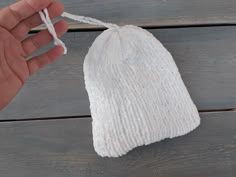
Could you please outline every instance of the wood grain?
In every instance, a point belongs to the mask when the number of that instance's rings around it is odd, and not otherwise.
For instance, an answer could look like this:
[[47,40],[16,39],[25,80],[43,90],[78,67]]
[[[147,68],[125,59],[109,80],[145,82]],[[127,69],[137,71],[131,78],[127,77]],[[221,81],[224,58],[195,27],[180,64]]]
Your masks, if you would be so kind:
[[[109,22],[116,23],[121,25],[126,24],[133,24],[141,26],[173,26],[186,25],[219,24],[236,24],[236,0],[199,0],[197,1],[189,0],[128,0],[130,1],[124,0],[61,0],[62,3],[64,3],[66,11],[72,13],[80,15],[90,16],[96,18]],[[94,26],[86,25],[73,22],[69,21],[72,29],[90,28],[94,28]],[[3,7],[12,3],[16,0],[2,0],[0,3],[0,7]]]
[[220,113],[201,114],[202,120],[200,127],[186,136],[173,139],[169,139],[144,147],[140,147],[128,153],[127,155],[117,159],[111,158],[100,158],[94,151],[92,141],[91,118],[64,120],[42,121],[5,123],[0,123],[0,171],[2,177],[30,177],[34,176],[41,177],[47,176],[54,177],[122,177],[128,176],[131,177],[141,177],[145,176],[152,177],[200,177],[204,176],[215,177],[236,177],[236,112]]
[[[236,52],[235,48],[236,44],[236,27],[212,27],[208,28],[188,28],[166,29],[150,30],[168,49],[172,54],[179,68],[183,78],[191,95],[199,110],[217,109],[236,108]],[[76,32],[67,34],[62,38],[69,48],[69,53],[58,61],[44,69],[32,77],[26,84],[23,89],[10,105],[6,109],[0,113],[0,119],[14,119],[27,118],[50,117],[64,116],[83,115],[90,115],[88,96],[85,89],[83,74],[83,61],[90,45],[99,34],[99,32]]]

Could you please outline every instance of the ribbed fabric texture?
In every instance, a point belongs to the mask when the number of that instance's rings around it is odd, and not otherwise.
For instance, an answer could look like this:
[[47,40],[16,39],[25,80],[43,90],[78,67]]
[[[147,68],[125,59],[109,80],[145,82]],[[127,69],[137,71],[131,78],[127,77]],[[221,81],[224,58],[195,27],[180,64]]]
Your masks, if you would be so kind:
[[[106,23],[93,18],[75,15],[64,12],[61,16],[85,23],[104,26],[110,29],[102,33],[94,42],[87,55],[84,64],[84,71],[86,88],[88,92],[93,120],[93,139],[96,152],[103,157],[117,157],[125,154],[132,149],[141,145],[145,145],[165,139],[183,135],[196,128],[200,123],[200,118],[197,110],[182,80],[177,67],[171,55],[153,35],[144,29],[130,25],[122,27],[110,23]],[[67,49],[64,43],[58,38],[53,25],[49,17],[48,10],[44,8],[43,12],[39,12],[41,18],[47,27],[55,42],[55,45],[60,45],[65,49],[64,53],[67,54]]]
[[145,145],[165,139],[180,136],[188,133],[200,124],[200,118],[196,107],[192,101],[190,96],[182,80],[177,67],[171,55],[155,37],[147,31],[141,28],[129,25],[106,30],[95,40],[86,57],[84,64],[84,71],[86,88],[88,92],[92,117],[94,147],[97,153],[104,157],[118,157],[123,155],[137,146]]

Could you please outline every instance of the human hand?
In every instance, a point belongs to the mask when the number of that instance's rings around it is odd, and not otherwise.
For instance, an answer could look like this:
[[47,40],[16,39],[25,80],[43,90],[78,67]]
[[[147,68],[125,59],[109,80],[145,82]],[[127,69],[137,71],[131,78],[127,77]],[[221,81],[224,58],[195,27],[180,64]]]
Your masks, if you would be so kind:
[[[52,41],[53,39],[49,33],[48,30],[44,30],[36,34],[25,39],[26,36],[31,29],[43,23],[42,22],[38,13],[41,10],[47,7],[50,15],[50,18],[54,18],[62,14],[64,10],[64,8],[62,4],[58,2],[51,2],[51,0],[22,0],[18,2],[5,8],[0,10],[0,110],[4,108],[16,95],[29,77],[40,69],[54,61],[63,55],[64,50],[61,46],[57,46],[45,53],[41,55],[32,58],[28,60],[25,59],[32,55],[32,54]],[[67,31],[68,27],[66,21],[59,21],[54,25],[58,36],[62,35]]]

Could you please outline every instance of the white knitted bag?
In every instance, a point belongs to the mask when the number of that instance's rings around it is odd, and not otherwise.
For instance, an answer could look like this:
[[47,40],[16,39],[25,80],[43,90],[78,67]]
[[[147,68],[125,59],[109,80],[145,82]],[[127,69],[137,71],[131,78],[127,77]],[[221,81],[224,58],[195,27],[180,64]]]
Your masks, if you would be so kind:
[[137,146],[146,145],[162,140],[166,138],[171,138],[187,134],[194,129],[200,124],[200,118],[196,107],[192,101],[190,96],[182,80],[177,67],[171,55],[153,35],[144,29],[131,25],[120,27],[116,25],[104,23],[90,18],[74,16],[65,12],[63,16],[84,22],[103,25],[110,28],[99,35],[89,50],[84,62],[84,72],[86,88],[89,96],[92,119],[94,148],[100,156],[115,157],[122,156]]

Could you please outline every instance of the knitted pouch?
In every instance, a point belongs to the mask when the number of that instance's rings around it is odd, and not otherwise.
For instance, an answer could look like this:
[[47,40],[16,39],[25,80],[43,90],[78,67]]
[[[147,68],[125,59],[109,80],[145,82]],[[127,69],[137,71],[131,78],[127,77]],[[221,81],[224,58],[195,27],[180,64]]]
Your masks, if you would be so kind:
[[171,55],[159,41],[149,32],[141,28],[130,25],[120,27],[116,25],[104,23],[94,19],[64,13],[63,16],[84,22],[109,27],[100,35],[99,35],[90,48],[84,62],[84,73],[86,88],[89,96],[92,119],[94,148],[99,155],[105,157],[117,157],[125,154],[137,146],[146,145],[168,138],[180,136],[188,133],[197,127],[200,123],[200,118],[197,109],[192,100],[182,80],[177,67]]

